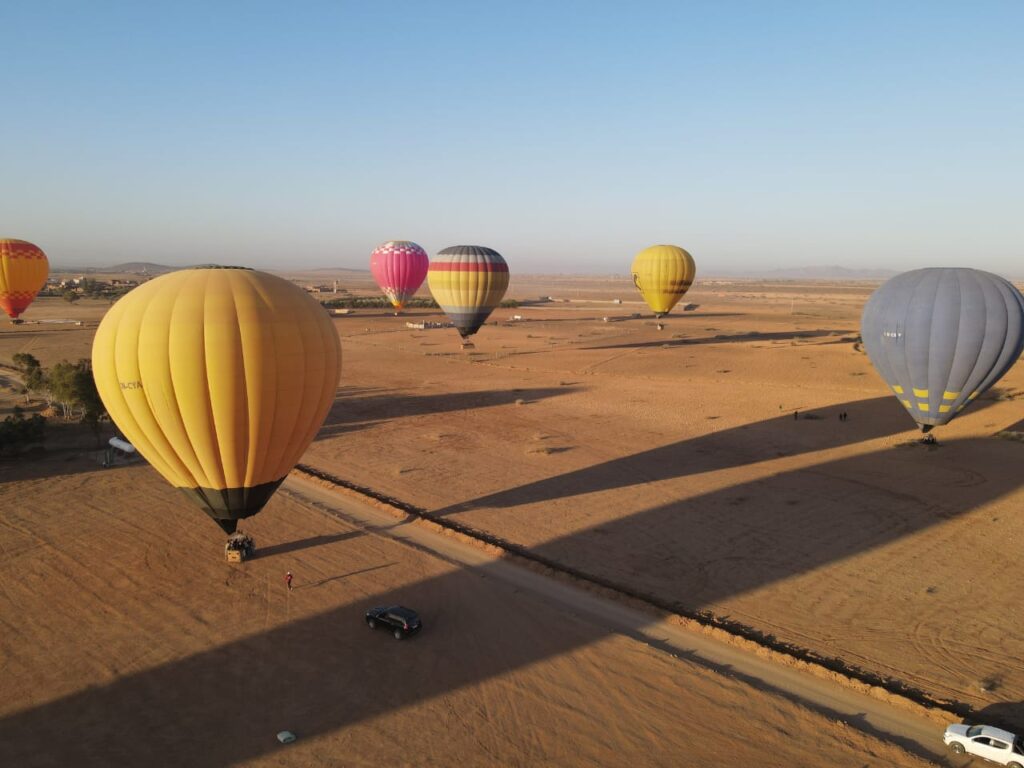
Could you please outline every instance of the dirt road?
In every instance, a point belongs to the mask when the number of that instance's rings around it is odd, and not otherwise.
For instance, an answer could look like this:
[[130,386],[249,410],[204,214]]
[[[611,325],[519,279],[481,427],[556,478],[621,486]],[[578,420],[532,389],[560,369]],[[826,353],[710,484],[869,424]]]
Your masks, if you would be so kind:
[[958,764],[943,754],[941,723],[800,670],[784,666],[653,617],[630,607],[501,559],[478,547],[412,522],[395,526],[395,518],[386,512],[292,475],[283,486],[286,493],[353,524],[429,552],[451,562],[475,568],[486,575],[537,597],[558,609],[597,624],[617,634],[628,636],[665,652],[741,680],[763,692],[776,695],[901,746],[919,756],[948,765]]

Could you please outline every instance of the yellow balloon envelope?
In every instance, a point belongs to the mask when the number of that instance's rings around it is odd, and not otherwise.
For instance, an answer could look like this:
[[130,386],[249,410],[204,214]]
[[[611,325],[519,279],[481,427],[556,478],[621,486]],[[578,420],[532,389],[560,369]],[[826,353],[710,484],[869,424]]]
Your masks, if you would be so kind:
[[32,243],[15,239],[0,239],[0,308],[15,320],[28,306],[45,283],[48,275],[48,261],[44,252]]
[[632,265],[632,275],[634,283],[651,309],[660,317],[668,313],[688,290],[694,281],[696,270],[695,263],[692,257],[685,249],[672,245],[656,245],[645,249],[636,255]]
[[311,442],[333,402],[341,368],[341,346],[333,324],[322,307],[298,287],[278,277],[250,269],[209,267],[177,271],[144,283],[119,300],[100,323],[93,345],[93,370],[97,388],[111,418],[125,436],[170,483],[188,493],[226,532],[233,532],[239,520],[259,512]]

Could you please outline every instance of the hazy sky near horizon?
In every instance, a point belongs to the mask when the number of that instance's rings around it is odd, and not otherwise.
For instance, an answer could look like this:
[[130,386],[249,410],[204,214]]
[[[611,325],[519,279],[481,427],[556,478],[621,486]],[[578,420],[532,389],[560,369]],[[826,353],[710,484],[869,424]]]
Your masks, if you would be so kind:
[[514,272],[626,273],[634,253],[652,243],[675,243],[692,251],[700,273],[810,265],[903,269],[936,265],[977,266],[1011,276],[1024,276],[1024,217],[1020,210],[1024,147],[1024,3],[1016,2],[512,2],[275,2],[224,0],[212,3],[66,2],[0,2],[4,38],[0,85],[6,105],[0,129],[4,182],[0,187],[0,236],[33,240],[60,266],[107,265],[127,261],[242,264],[258,267],[366,267],[372,247],[388,239],[415,239],[432,254],[451,244],[483,244],[502,251]]

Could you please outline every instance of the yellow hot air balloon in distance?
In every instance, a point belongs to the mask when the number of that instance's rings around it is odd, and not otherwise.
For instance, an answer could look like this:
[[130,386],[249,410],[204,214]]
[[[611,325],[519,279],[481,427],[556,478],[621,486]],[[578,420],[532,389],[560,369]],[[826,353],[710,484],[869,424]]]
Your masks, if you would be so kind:
[[234,532],[238,520],[259,512],[310,444],[333,402],[341,368],[341,346],[333,324],[322,307],[298,287],[276,276],[243,268],[203,267],[172,272],[143,284],[119,300],[101,321],[93,345],[93,372],[99,393],[114,423],[156,470],[200,505],[227,532]]
[[44,286],[49,273],[47,257],[43,251],[32,243],[15,239],[0,239],[0,308],[16,323],[20,315],[34,299],[39,290]]
[[634,283],[649,306],[659,318],[668,313],[688,290],[694,281],[696,270],[694,259],[686,250],[674,245],[655,245],[641,251],[635,257],[632,266],[632,275]]

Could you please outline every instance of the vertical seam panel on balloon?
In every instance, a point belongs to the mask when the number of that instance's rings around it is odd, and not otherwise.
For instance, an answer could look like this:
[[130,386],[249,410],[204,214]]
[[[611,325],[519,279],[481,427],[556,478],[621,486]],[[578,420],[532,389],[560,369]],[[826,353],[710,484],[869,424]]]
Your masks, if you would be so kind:
[[267,347],[261,352],[266,354],[265,361],[270,363],[264,367],[263,377],[272,376],[272,381],[261,381],[265,397],[261,412],[261,419],[265,417],[268,429],[262,433],[261,445],[257,455],[257,466],[253,476],[266,481],[275,479],[271,475],[270,451],[275,443],[278,432],[278,421],[280,412],[278,398],[280,373],[277,363],[279,350],[278,341],[278,329],[272,310],[274,303],[267,295],[266,285],[252,277],[253,289],[259,299],[262,312],[259,316],[259,322],[263,324],[265,315],[268,319],[269,329],[265,337]]
[[[972,345],[964,338],[964,349],[969,351],[973,345],[975,350],[971,364],[965,368],[966,372],[962,381],[957,382],[956,390],[959,394],[954,401],[964,405],[975,387],[970,386],[981,350],[981,344]],[[976,287],[982,293],[982,297],[984,301],[984,293],[975,273],[971,271],[962,274],[959,284],[961,297],[957,340],[958,352],[960,348],[961,339],[959,331],[964,328],[971,331],[970,324],[965,322],[969,304],[965,297],[964,282],[968,280],[973,281]],[[968,351],[965,357],[970,360]]]
[[[984,340],[988,327],[988,319],[989,305],[988,296],[985,290],[985,285],[975,272],[971,270],[970,277],[975,283],[981,295],[984,312],[984,324],[982,330],[982,341],[975,346],[974,360],[969,369],[969,373],[960,391],[967,393],[963,400],[962,406],[968,404],[980,390],[981,386],[987,374],[977,375],[977,368],[980,361],[984,346]],[[961,312],[965,311],[962,306]]]
[[932,420],[936,418],[931,407],[931,403],[936,394],[930,384],[930,379],[935,360],[936,346],[933,342],[933,334],[937,329],[936,316],[941,307],[938,306],[941,286],[949,273],[944,270],[938,273],[934,282],[934,291],[929,305],[931,309],[927,316],[928,324],[926,339],[927,343],[927,355],[924,372],[925,394],[926,401],[922,410],[926,412]]
[[[943,397],[943,393],[947,387],[953,360],[951,356],[945,372],[935,367],[940,363],[936,356],[931,353],[945,340],[933,338],[936,332],[942,333],[944,330],[940,324],[934,322],[936,312],[947,309],[938,305],[938,299],[942,294],[942,286],[952,278],[954,287],[959,291],[959,282],[955,272],[943,271],[936,287],[936,300],[933,305],[932,325],[929,330],[929,354],[927,378],[927,393],[929,412],[937,413]],[[937,381],[941,380],[942,386],[932,386],[933,372],[937,377]]]
[[[119,401],[120,409],[135,429],[131,430],[133,439],[138,434],[141,443],[151,443],[155,457],[146,456],[149,452],[146,445],[139,445],[135,446],[144,457],[152,464],[154,458],[169,467],[173,466],[173,462],[167,462],[161,450],[157,446],[156,441],[151,441],[140,426],[139,421],[120,385],[122,373],[118,363],[119,358],[117,352],[122,332],[123,312],[118,312],[116,307],[103,319],[111,321],[111,340],[109,344],[109,366],[114,372],[114,398]],[[152,416],[152,407],[149,400],[148,393],[144,386],[143,394]],[[138,352],[139,348],[138,340],[136,336],[136,365],[139,360]],[[125,433],[119,426],[119,432]],[[141,368],[139,374],[141,381]]]
[[262,477],[273,481],[279,478],[279,469],[284,462],[288,452],[287,437],[294,421],[290,424],[284,416],[291,404],[288,399],[292,390],[282,384],[293,371],[292,367],[281,364],[282,354],[287,360],[293,352],[290,334],[292,324],[279,322],[283,310],[280,292],[276,283],[269,283],[260,282],[260,289],[265,295],[268,322],[273,332],[273,368],[275,377],[273,389],[274,410],[273,431],[270,436],[268,450],[264,459]]
[[[898,328],[899,336],[894,345],[882,345],[883,352],[890,371],[894,374],[894,378],[898,381],[902,379],[905,389],[913,389],[912,377],[906,360],[907,334],[910,306],[913,301],[909,300],[904,304],[897,305],[896,312],[901,318]],[[892,295],[883,294],[884,305],[880,314],[883,326],[889,316],[890,308],[900,294],[893,291]],[[893,286],[909,283],[909,279],[903,279],[899,276],[893,279],[901,282]],[[896,361],[890,355],[890,350],[896,354]],[[911,289],[911,300],[913,295],[913,289]]]
[[[315,438],[330,408],[336,394],[339,376],[340,356],[339,344],[333,323],[327,322],[321,316],[314,316],[320,339],[318,353],[324,362],[321,378],[320,391],[317,401],[319,405],[314,411],[313,417],[304,437],[304,444],[308,447]],[[327,357],[331,355],[332,363],[329,367]],[[333,354],[329,355],[328,350]]]
[[993,385],[1008,371],[1014,360],[1008,352],[1009,330],[1009,311],[1003,284],[1001,278],[997,278],[994,285],[995,298],[999,299],[998,306],[998,311],[1002,319],[1003,334],[1001,344],[985,382],[986,388]]
[[[922,313],[928,326],[920,334],[915,333],[914,338],[919,340],[914,343],[914,348],[924,340],[927,345],[926,347],[924,372],[915,368],[910,371],[910,386],[916,389],[920,380],[924,375],[926,388],[928,384],[928,368],[931,360],[932,314],[935,310],[935,296],[933,292],[932,301],[926,301],[924,305],[931,307],[931,311]],[[935,271],[929,270],[924,276],[921,282],[915,285],[910,298],[910,305],[914,305],[914,295],[920,290],[925,291],[924,287],[929,285],[929,280]],[[937,288],[939,282],[937,278],[934,282]],[[909,361],[911,355],[905,355]],[[908,360],[908,369],[911,364]]]
[[[152,444],[154,451],[165,466],[171,468],[177,464],[182,478],[187,480],[191,473],[180,462],[167,461],[163,451],[158,448],[158,439],[151,440],[139,424],[139,420],[129,403],[127,396],[120,388],[122,372],[118,363],[118,341],[123,334],[123,311],[119,317],[115,316],[117,321],[114,334],[113,353],[115,376],[115,384],[125,410],[134,423],[140,436],[144,441]],[[141,330],[150,309],[150,302],[147,301],[137,324],[134,340],[134,356],[140,382],[143,380]],[[150,394],[149,387],[143,385],[143,394],[151,421],[158,427],[158,435],[172,456],[177,457],[176,453],[166,440],[155,412]],[[152,459],[145,456],[146,452],[140,446],[136,446],[144,457],[152,463]]]
[[[165,463],[170,467],[177,465],[182,479],[198,485],[198,479],[193,471],[193,466],[199,466],[199,462],[190,444],[184,447],[191,451],[194,465],[190,466],[181,456],[173,443],[166,435],[164,425],[158,415],[159,411],[154,405],[150,389],[143,385],[143,392],[152,422],[157,427],[159,436],[175,461]],[[141,380],[143,376],[142,365],[142,327],[150,327],[147,318],[155,304],[151,301],[147,301],[138,322],[138,328],[135,338],[135,358]],[[170,401],[173,405],[184,434],[184,426],[178,406],[173,378],[168,374],[168,384],[170,391]],[[166,336],[162,339],[165,354],[169,354],[169,337],[171,325],[168,321],[166,329]],[[170,306],[170,314],[173,315],[174,301]],[[168,357],[167,365],[170,370],[171,363]],[[160,327],[163,323],[156,323],[155,327]],[[174,295],[178,295],[177,290]]]
[[236,391],[240,389],[244,405],[242,411],[246,415],[242,420],[244,435],[241,446],[235,445],[233,461],[237,461],[240,455],[244,456],[244,469],[239,473],[241,486],[246,489],[252,485],[251,478],[252,468],[250,458],[251,432],[252,424],[256,422],[252,413],[249,392],[249,372],[247,368],[246,341],[239,309],[240,305],[238,291],[247,289],[244,279],[234,279],[228,279],[235,323],[238,354],[241,371],[235,371],[235,387]]
[[[322,349],[322,344],[311,349],[309,345],[309,333],[302,333],[304,369],[303,394],[304,407],[300,414],[303,418],[297,422],[297,436],[293,435],[292,457],[288,461],[288,465],[283,468],[282,476],[286,475],[306,450],[319,425],[314,423],[316,415],[319,411],[323,387],[322,373],[322,359],[319,355]],[[317,319],[311,312],[313,308],[308,303],[305,296],[296,296],[295,311],[302,326],[307,327],[312,324],[318,326]],[[318,367],[321,369],[319,383],[314,375]],[[315,384],[317,396],[311,396],[310,390]]]
[[[201,485],[200,476],[193,473],[194,484],[198,488],[213,488],[215,482],[209,470],[208,463],[196,448],[196,427],[189,428],[190,422],[182,413],[181,403],[174,379],[175,365],[169,359],[169,377],[177,418],[183,437],[183,447],[189,451],[199,472],[205,480],[206,486]],[[209,275],[208,269],[198,272],[187,272],[183,274],[182,285],[178,287],[176,298],[188,293],[191,283],[198,283],[198,291],[204,297],[204,301],[200,305],[198,323],[200,330],[205,324],[205,289]],[[171,313],[168,324],[168,334],[167,347],[170,352],[170,337],[174,329],[174,316],[178,310],[178,305],[175,301],[171,306]],[[189,359],[194,361],[197,351],[185,348]],[[200,492],[198,496],[208,503],[208,498]],[[208,396],[203,404],[209,412]],[[204,353],[201,349],[197,352],[201,360]]]
[[[297,334],[300,351],[300,358],[303,362],[301,373],[302,379],[299,385],[294,390],[299,392],[302,399],[294,421],[291,427],[285,451],[275,472],[276,478],[284,477],[301,456],[302,451],[296,451],[296,434],[299,430],[302,423],[302,416],[306,415],[304,409],[307,394],[306,390],[309,377],[309,352],[305,343],[304,335],[301,331]],[[288,302],[287,291],[283,291],[286,307]],[[303,434],[305,431],[305,426],[301,427]],[[301,321],[298,328],[302,328]]]
[[212,431],[212,444],[215,449],[214,461],[219,474],[219,483],[226,490],[228,486],[224,458],[222,451],[221,437],[217,422],[213,399],[214,383],[210,376],[210,367],[207,363],[209,348],[207,333],[209,329],[208,318],[210,314],[208,304],[219,291],[219,287],[213,284],[218,279],[229,282],[220,270],[209,270],[203,295],[202,310],[202,348],[197,358],[202,361],[203,371],[202,377],[206,383],[206,397],[205,401],[208,423]]
[[[252,334],[244,333],[242,319],[237,310],[239,303],[239,291],[245,291],[247,297],[250,301],[250,310],[255,316],[255,323],[250,321],[244,327],[253,332],[257,341],[262,342],[262,335],[263,330],[258,311],[258,295],[252,285],[251,273],[245,272],[237,284],[232,285],[233,298],[235,303],[239,345],[242,363],[242,387],[245,398],[246,430],[245,447],[245,465],[242,474],[243,487],[250,488],[257,484],[255,480],[260,449],[260,439],[264,426],[261,412],[266,398],[260,389],[259,370],[254,371],[248,349],[253,343]],[[251,396],[255,391],[256,397]]]

